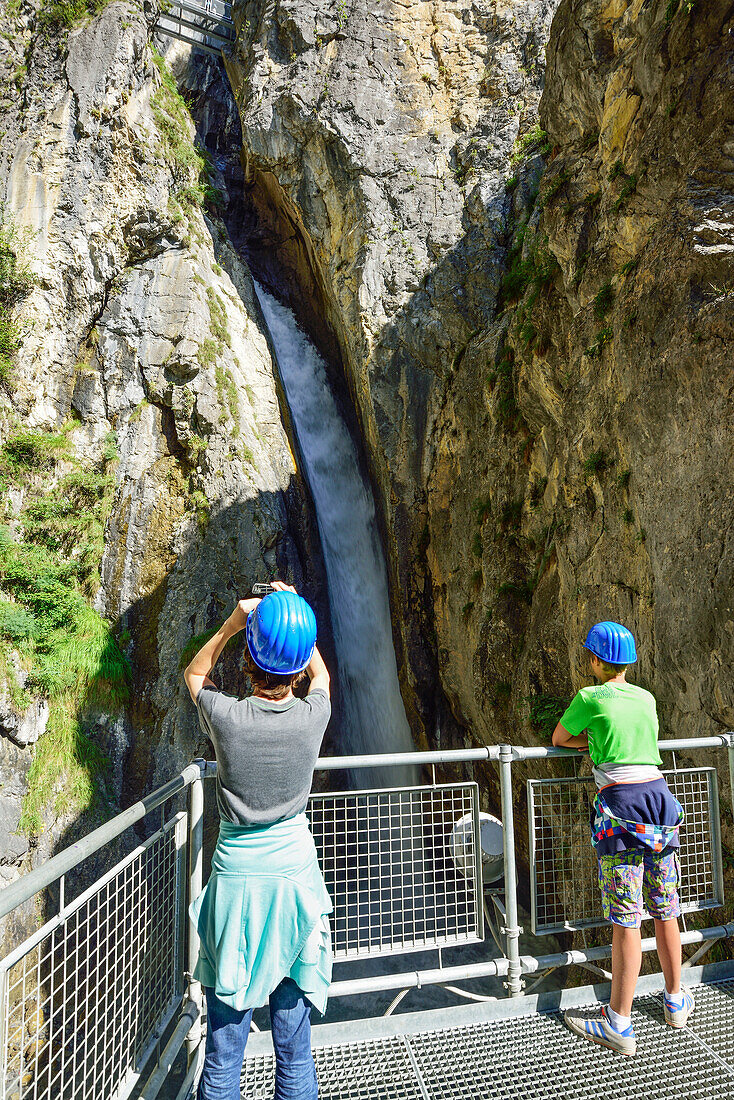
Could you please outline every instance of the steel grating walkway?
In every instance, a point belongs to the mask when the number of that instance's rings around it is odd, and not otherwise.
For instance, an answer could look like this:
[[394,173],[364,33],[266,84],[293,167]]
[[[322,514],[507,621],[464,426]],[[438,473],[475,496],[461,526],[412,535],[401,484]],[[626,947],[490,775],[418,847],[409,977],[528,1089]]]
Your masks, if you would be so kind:
[[[734,1095],[734,963],[692,970],[691,977],[717,973],[720,979],[693,986],[697,1002],[689,1027],[677,1032],[664,1023],[660,992],[649,992],[659,985],[660,975],[640,980],[642,995],[635,999],[633,1018],[639,1053],[631,1060],[573,1035],[562,1022],[563,1007],[593,1006],[599,998],[606,999],[608,987],[585,988],[527,998],[537,1009],[529,1013],[523,999],[360,1022],[364,1038],[348,1040],[360,1024],[324,1025],[313,1030],[321,1100],[558,1100],[594,1100],[598,1097],[612,1097],[616,1100],[731,1100]],[[270,1100],[273,1094],[273,1057],[255,1050],[267,1041],[265,1036],[252,1036],[243,1072],[242,1095],[247,1100]],[[462,1018],[466,1021],[455,1027],[445,1022]],[[345,1041],[329,1041],[343,1033]]]

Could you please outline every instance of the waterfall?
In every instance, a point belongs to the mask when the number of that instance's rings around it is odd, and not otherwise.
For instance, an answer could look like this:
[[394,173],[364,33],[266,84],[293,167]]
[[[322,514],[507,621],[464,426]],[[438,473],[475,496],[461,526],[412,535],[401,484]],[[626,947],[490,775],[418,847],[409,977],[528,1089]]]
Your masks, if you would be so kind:
[[[338,661],[342,728],[340,739],[343,752],[359,754],[411,751],[414,747],[400,692],[392,634],[385,559],[376,523],[372,491],[361,472],[354,443],[335,401],[321,356],[296,322],[293,313],[255,283],[256,292],[271,336],[315,508],[325,564],[335,645]],[[376,775],[361,769],[354,774],[356,785],[396,786],[415,782],[414,768],[390,768]]]

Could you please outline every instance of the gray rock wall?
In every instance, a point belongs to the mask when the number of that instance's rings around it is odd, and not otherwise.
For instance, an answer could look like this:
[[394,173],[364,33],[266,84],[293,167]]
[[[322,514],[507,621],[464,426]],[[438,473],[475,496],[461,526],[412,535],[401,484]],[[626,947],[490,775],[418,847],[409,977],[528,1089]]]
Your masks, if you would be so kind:
[[[432,466],[444,445],[438,425],[448,396],[462,375],[462,358],[469,342],[493,315],[502,269],[510,207],[504,181],[514,173],[508,157],[519,132],[536,124],[546,38],[555,3],[396,3],[386,0],[370,5],[284,0],[275,3],[247,2],[237,9],[239,32],[237,53],[226,62],[242,117],[245,170],[250,196],[277,256],[281,281],[289,283],[305,320],[334,363],[341,361],[380,501],[395,594],[394,631],[402,665],[404,689],[416,730],[433,729],[442,694],[437,682],[437,651],[456,641],[437,637],[441,624],[434,621],[437,589],[465,587],[467,566],[461,542],[450,545],[451,560],[429,568],[426,550],[432,527],[446,518],[432,512],[428,497]],[[473,656],[463,640],[454,654],[470,677]],[[477,713],[452,691],[454,713],[474,720]],[[470,471],[477,491],[484,472]],[[474,733],[491,737],[484,720]],[[450,629],[465,632],[459,615]]]

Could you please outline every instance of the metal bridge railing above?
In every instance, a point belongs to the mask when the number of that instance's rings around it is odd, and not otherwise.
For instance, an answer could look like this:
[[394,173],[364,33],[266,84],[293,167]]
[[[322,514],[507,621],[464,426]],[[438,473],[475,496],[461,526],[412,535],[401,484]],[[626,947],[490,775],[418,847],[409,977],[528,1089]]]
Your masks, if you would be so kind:
[[232,4],[223,0],[166,0],[161,8],[155,29],[160,34],[186,42],[206,52],[217,54],[234,43],[235,33],[232,17]]
[[[216,774],[216,765],[197,761],[166,785],[0,893],[0,918],[57,883],[59,910],[0,963],[0,1100],[124,1100],[150,1071],[139,1100],[153,1100],[177,1054],[186,1042],[190,1067],[177,1098],[188,1097],[201,1060],[201,989],[191,978],[199,948],[194,927],[187,926],[186,907],[202,888],[203,780]],[[324,771],[412,764],[433,766],[432,782],[402,789],[314,794],[308,812],[335,908],[334,937],[337,961],[388,956],[435,948],[439,953],[435,970],[398,970],[393,964],[382,974],[332,983],[331,997],[377,990],[403,990],[485,976],[503,977],[510,997],[522,993],[524,974],[541,974],[570,963],[591,966],[610,955],[608,946],[536,956],[520,955],[514,825],[517,788],[513,792],[512,769],[516,762],[579,755],[569,750],[489,746],[472,750],[323,759],[317,767]],[[529,845],[538,930],[588,919],[591,902],[579,885],[590,877],[577,860],[589,860],[587,779],[532,780],[529,792]],[[681,863],[686,907],[699,908],[722,903],[717,781],[713,768],[674,768],[667,779],[688,811]],[[436,783],[435,764],[469,765],[479,760],[497,763],[502,807],[504,883],[489,895],[500,919],[494,934],[502,952],[481,962],[446,966],[441,950],[483,940],[488,909],[483,894],[478,785],[474,782]],[[65,875],[147,817],[150,835],[75,900],[64,899]],[[727,748],[734,801],[734,734],[660,744],[661,751]],[[691,964],[716,940],[734,934],[734,924],[684,931],[683,942],[697,945]],[[462,824],[462,870],[453,865],[451,839],[458,821]],[[189,789],[189,810],[172,813],[172,798]],[[655,940],[645,939],[642,950],[652,950]],[[554,892],[565,901],[552,909]]]

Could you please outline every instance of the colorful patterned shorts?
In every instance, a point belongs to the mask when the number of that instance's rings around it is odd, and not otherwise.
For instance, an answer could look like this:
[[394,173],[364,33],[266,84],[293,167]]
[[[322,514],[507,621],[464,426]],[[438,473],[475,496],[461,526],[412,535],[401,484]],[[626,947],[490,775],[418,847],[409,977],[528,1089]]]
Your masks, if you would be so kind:
[[639,850],[628,851],[600,856],[598,878],[601,891],[604,917],[613,923],[625,927],[640,928],[643,906],[651,917],[661,920],[673,919],[680,915],[678,892],[680,873],[677,851],[665,854]]

